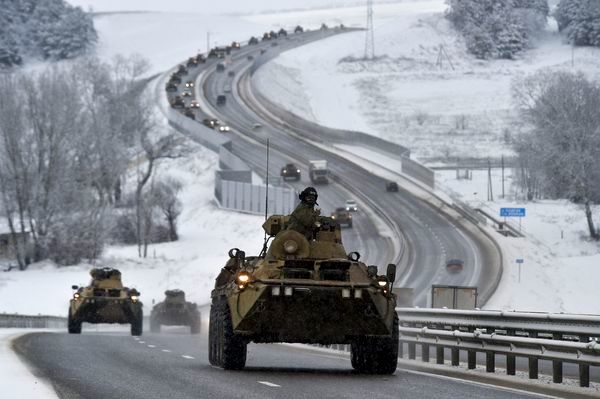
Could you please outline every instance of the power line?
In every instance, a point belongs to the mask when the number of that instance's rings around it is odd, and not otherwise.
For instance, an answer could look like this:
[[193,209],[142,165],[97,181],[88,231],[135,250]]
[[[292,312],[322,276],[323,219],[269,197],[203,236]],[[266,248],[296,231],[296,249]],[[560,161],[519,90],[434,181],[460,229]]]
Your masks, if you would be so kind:
[[375,54],[374,45],[374,38],[373,15],[373,0],[367,0],[367,25],[365,45],[365,49],[364,58],[367,59],[373,59]]

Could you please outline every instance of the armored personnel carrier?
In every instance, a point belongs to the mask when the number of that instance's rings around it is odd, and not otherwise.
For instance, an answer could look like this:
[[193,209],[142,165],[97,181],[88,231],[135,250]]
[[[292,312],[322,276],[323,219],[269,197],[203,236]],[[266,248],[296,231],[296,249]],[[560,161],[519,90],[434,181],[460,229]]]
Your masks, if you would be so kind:
[[201,320],[199,311],[196,304],[191,302],[186,301],[184,291],[177,289],[165,291],[165,300],[156,304],[153,308],[150,317],[150,326],[151,332],[160,332],[161,325],[185,325],[190,326],[190,330],[191,334],[198,334],[200,331]]
[[81,334],[82,322],[93,323],[110,323],[131,324],[131,335],[138,336],[142,335],[143,325],[143,315],[142,304],[139,300],[140,293],[135,289],[124,287],[121,280],[121,274],[118,269],[106,268],[95,268],[90,271],[92,279],[90,285],[85,287],[71,286],[76,291],[70,301],[68,316],[68,333],[73,334]]
[[396,298],[391,289],[395,279],[396,265],[389,264],[386,275],[377,275],[377,267],[364,265],[357,252],[347,253],[343,245],[339,224],[327,217],[318,217],[309,241],[303,234],[286,228],[290,216],[272,215],[262,226],[268,237],[259,256],[246,256],[244,252],[235,248],[229,251],[230,258],[216,280],[212,296],[209,330],[209,360],[211,364],[226,369],[242,369],[245,365],[248,342],[263,343],[284,342],[318,344],[349,344],[351,348],[351,364],[359,373],[390,374],[396,370],[398,353],[398,317],[395,311]]

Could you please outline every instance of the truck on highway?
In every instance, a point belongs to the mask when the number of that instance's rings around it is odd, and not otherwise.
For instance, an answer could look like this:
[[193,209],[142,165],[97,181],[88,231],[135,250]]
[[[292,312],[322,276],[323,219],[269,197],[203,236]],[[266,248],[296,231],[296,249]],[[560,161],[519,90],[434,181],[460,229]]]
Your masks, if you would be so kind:
[[328,184],[329,180],[329,171],[327,165],[327,160],[310,160],[309,163],[309,176],[312,183],[317,184]]

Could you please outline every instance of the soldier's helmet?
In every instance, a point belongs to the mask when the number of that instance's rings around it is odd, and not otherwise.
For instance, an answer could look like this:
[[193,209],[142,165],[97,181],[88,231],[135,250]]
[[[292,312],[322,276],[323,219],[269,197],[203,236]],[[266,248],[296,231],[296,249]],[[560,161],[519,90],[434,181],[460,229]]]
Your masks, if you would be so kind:
[[310,205],[319,204],[315,201],[317,201],[318,195],[316,189],[312,187],[306,187],[299,195],[299,199],[303,202]]

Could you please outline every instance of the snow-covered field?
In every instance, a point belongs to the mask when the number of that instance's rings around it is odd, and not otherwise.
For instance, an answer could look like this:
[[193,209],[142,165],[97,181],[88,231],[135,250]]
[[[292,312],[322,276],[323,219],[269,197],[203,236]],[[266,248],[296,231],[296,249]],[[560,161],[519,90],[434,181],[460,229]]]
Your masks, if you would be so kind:
[[[557,31],[556,22],[550,18],[546,31],[538,38],[535,48],[523,54],[515,61],[502,60],[488,61],[477,60],[466,52],[464,43],[444,17],[445,0],[424,0],[374,6],[375,46],[376,61],[344,61],[347,57],[360,58],[364,56],[365,32],[348,33],[286,53],[257,73],[261,89],[267,96],[277,96],[281,105],[300,115],[327,126],[364,131],[411,148],[414,157],[430,164],[441,163],[452,157],[495,157],[512,154],[511,143],[521,128],[511,100],[511,84],[513,80],[543,68],[560,68],[580,70],[600,78],[600,48],[573,48],[563,42]],[[364,25],[364,6],[340,10],[336,20],[350,26]],[[251,16],[250,21],[267,21],[269,16]],[[307,19],[316,23],[323,17],[305,14]],[[304,13],[298,12],[288,15],[289,20]]]
[[[504,71],[500,76],[508,82],[513,75],[537,68],[542,64],[562,63],[567,55],[557,39],[546,50],[538,49],[516,62],[503,61],[482,63],[470,59],[460,49],[460,41],[441,18],[443,0],[423,0],[376,6],[377,49],[389,49],[389,59],[357,70],[360,65],[337,67],[339,58],[350,54],[361,55],[363,42],[359,33],[343,35],[286,53],[273,67],[277,69],[290,62],[297,67],[292,75],[278,75],[272,82],[280,82],[276,98],[283,103],[290,97],[309,99],[303,106],[324,123],[374,132],[373,115],[391,115],[398,106],[389,98],[402,96],[396,85],[423,85],[424,90],[406,90],[407,95],[430,97],[419,105],[427,115],[452,115],[476,105],[478,110],[493,112],[509,108],[506,86],[496,94],[490,82],[495,82],[494,71]],[[598,244],[580,239],[586,234],[583,212],[567,202],[514,203],[511,197],[493,202],[485,201],[486,180],[475,171],[473,181],[456,180],[453,172],[439,174],[440,189],[460,194],[465,201],[482,203],[496,212],[500,206],[525,206],[528,214],[521,224],[532,240],[504,239],[508,268],[499,291],[488,306],[493,308],[596,313],[600,295],[593,285],[594,265],[598,260]],[[138,259],[136,247],[110,247],[99,264],[121,268],[125,284],[138,287],[147,306],[154,299],[159,299],[166,288],[179,287],[185,289],[192,300],[203,303],[208,301],[212,281],[226,260],[227,249],[236,246],[251,252],[259,251],[262,239],[261,218],[218,210],[212,199],[216,155],[201,148],[188,159],[162,163],[159,170],[174,174],[187,184],[181,196],[185,209],[180,221],[181,241],[170,244],[151,245],[148,259]],[[263,14],[246,17],[209,17],[187,13],[158,13],[101,15],[96,22],[100,35],[99,55],[106,59],[119,52],[140,52],[152,62],[155,72],[161,71],[205,47],[205,30],[213,30],[211,23],[222,24],[210,37],[222,44],[283,25],[290,26],[300,23],[308,27],[318,27],[321,21],[354,25],[362,23],[364,11],[361,7],[280,14]],[[0,273],[0,312],[65,315],[70,294],[70,284],[87,283],[90,264],[58,269],[49,264],[32,265],[27,272]],[[463,71],[454,73],[425,65],[418,73],[416,60],[428,53],[442,39],[448,44],[455,68],[461,67]],[[488,141],[490,150],[499,153],[508,148],[490,138],[486,139],[457,134],[455,138],[458,147],[474,149],[479,141]],[[448,90],[433,91],[438,86],[429,83],[432,78],[440,82],[463,82],[462,104],[448,95]],[[388,75],[390,82],[365,91],[354,82]],[[418,135],[410,140],[423,140],[431,149],[445,140],[435,135],[427,138]],[[519,284],[517,268],[510,259],[518,257],[525,259]],[[369,110],[358,103],[366,101],[378,101],[378,106]],[[393,123],[382,136],[392,140],[395,129]],[[436,20],[435,26],[444,28],[444,35],[436,34],[429,22]],[[21,295],[24,290],[35,293],[43,301]],[[407,56],[414,59],[411,67],[401,66]],[[398,134],[408,135],[411,129],[397,129]],[[496,181],[494,190],[498,199],[499,187]],[[507,194],[512,192],[508,175]],[[300,69],[306,63],[312,63],[312,67]],[[576,57],[583,53],[589,50],[577,50]],[[488,76],[485,82],[480,81],[481,76]]]

